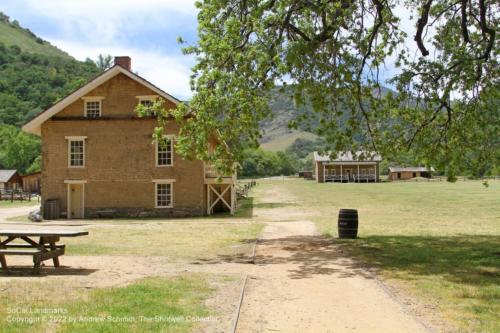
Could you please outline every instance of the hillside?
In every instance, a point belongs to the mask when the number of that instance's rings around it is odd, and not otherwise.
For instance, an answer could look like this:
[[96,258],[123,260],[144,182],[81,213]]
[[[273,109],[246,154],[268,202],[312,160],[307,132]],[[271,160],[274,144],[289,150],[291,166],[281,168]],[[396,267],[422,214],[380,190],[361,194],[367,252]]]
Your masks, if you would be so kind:
[[6,14],[0,13],[0,123],[19,126],[34,115],[40,112],[100,72],[92,61],[82,62],[78,61],[49,43],[41,39],[27,29],[22,28],[17,21],[11,22]]
[[[307,104],[306,105],[296,106],[292,98],[292,86],[287,87],[277,87],[271,92],[270,105],[273,115],[271,119],[266,120],[261,123],[261,129],[263,132],[263,136],[260,142],[263,150],[270,151],[284,151],[294,143],[298,139],[313,141],[319,138],[313,133],[316,120],[314,118],[314,112],[311,105]],[[303,114],[311,116],[311,124],[299,124],[299,130],[293,130],[288,127],[288,123]],[[386,94],[390,89],[382,86],[382,94]]]
[[73,59],[70,55],[54,46],[48,42],[38,37],[28,29],[21,27],[16,20],[11,21],[9,17],[3,13],[0,12],[0,43],[2,43],[8,47],[14,45],[19,47],[23,52],[43,54],[49,56],[56,56],[69,59]]
[[317,137],[306,128],[304,127],[297,130],[293,130],[288,127],[289,122],[298,116],[299,114],[312,112],[312,108],[309,105],[296,107],[291,97],[291,87],[287,87],[280,91],[280,86],[271,92],[270,107],[273,113],[273,118],[261,122],[261,129],[263,132],[263,136],[261,140],[261,146],[264,150],[273,151],[285,150],[297,139],[304,139],[313,140]]
[[5,168],[17,169],[22,172],[29,170],[34,171],[39,167],[37,157],[39,153],[39,138],[31,136],[20,131],[20,126],[33,116],[42,111],[73,90],[77,88],[99,73],[97,66],[90,60],[83,62],[77,61],[66,53],[39,38],[30,31],[21,27],[16,21],[11,22],[5,14],[0,13],[0,160],[0,169]]

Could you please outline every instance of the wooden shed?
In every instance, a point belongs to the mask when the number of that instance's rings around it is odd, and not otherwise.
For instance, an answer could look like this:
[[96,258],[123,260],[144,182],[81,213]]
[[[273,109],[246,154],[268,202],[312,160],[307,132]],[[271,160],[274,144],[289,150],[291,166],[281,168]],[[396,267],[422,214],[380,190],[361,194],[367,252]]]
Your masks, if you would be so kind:
[[414,178],[420,177],[425,178],[432,178],[432,172],[435,171],[431,168],[429,169],[425,167],[389,167],[389,180],[395,181],[400,180],[408,180]]
[[16,189],[20,188],[22,185],[22,180],[17,170],[0,170],[0,191]]
[[299,174],[298,172],[299,177],[306,179],[313,179],[313,171],[299,171]]
[[26,192],[35,193],[39,194],[40,192],[41,172],[35,172],[21,176],[22,180],[22,186],[24,191]]
[[329,182],[378,182],[380,169],[379,164],[382,160],[381,156],[374,152],[360,151],[354,153],[348,152],[342,152],[331,158],[331,154],[322,155],[317,152],[314,152],[314,156],[316,179],[318,183]]

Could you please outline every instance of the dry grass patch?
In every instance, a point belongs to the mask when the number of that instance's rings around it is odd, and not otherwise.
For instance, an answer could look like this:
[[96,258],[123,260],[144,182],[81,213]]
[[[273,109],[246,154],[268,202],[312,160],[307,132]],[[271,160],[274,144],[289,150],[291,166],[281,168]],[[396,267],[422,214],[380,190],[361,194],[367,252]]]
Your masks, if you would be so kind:
[[139,224],[122,221],[113,221],[113,224],[94,224],[89,228],[90,236],[65,240],[67,245],[67,251],[69,255],[126,255],[149,256],[165,256],[174,261],[211,258],[222,255],[236,255],[248,252],[252,242],[257,236],[262,228],[261,224],[250,222],[209,222],[205,220],[173,220],[164,222],[148,221],[143,221]]

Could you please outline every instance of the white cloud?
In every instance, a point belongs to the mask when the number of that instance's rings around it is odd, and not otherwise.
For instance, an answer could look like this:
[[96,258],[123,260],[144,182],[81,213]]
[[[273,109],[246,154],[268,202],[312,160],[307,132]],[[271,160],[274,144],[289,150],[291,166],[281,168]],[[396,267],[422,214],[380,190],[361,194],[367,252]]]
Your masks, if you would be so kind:
[[163,90],[182,100],[187,99],[191,96],[189,84],[190,69],[193,64],[193,59],[186,56],[170,56],[154,51],[150,51],[139,49],[132,49],[128,47],[120,46],[113,46],[104,48],[100,47],[90,47],[87,45],[76,42],[61,40],[50,40],[51,43],[66,51],[79,60],[85,60],[86,57],[96,58],[98,54],[127,55],[132,58],[132,70],[137,73]]
[[128,34],[133,34],[144,29],[149,29],[153,27],[158,30],[165,29],[172,26],[180,26],[184,20],[192,20],[196,14],[196,9],[193,1],[185,0],[50,0],[21,0],[14,3],[17,8],[23,7],[40,17],[44,17],[57,22],[66,38],[75,37],[96,43],[105,44],[113,41]]

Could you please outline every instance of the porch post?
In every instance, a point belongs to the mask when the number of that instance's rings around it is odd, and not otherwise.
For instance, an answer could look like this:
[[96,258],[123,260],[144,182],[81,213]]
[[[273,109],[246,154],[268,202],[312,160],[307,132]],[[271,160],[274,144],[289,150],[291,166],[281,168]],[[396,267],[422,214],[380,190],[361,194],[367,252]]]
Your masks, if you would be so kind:
[[207,184],[207,215],[210,215],[210,206],[211,202],[210,198],[210,194],[211,188],[210,190],[211,185],[209,184]]
[[340,164],[341,179],[341,184],[343,181],[343,171],[342,164]]
[[360,182],[359,179],[359,164],[357,164],[357,182],[359,183]]
[[235,187],[233,183],[230,184],[231,188],[231,215],[234,215],[235,211]]

